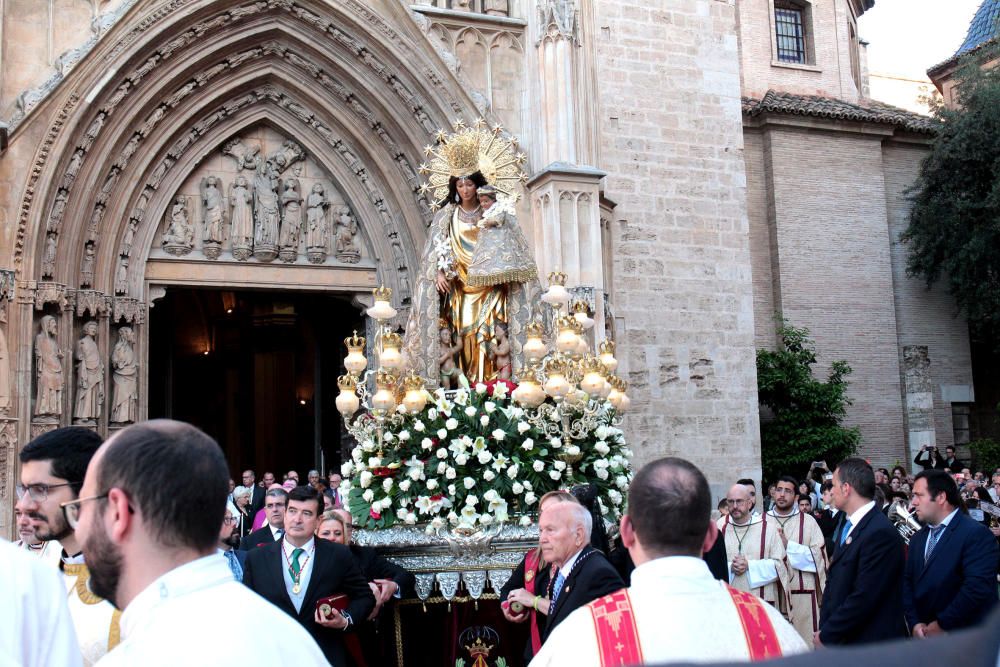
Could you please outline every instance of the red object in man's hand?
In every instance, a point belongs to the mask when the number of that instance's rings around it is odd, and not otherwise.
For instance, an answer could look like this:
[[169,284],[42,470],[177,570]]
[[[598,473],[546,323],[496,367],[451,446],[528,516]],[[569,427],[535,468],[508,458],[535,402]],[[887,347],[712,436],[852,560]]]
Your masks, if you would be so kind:
[[322,598],[316,601],[316,608],[320,615],[325,619],[329,619],[334,610],[340,611],[344,611],[347,607],[350,601],[346,594],[335,594],[335,595]]

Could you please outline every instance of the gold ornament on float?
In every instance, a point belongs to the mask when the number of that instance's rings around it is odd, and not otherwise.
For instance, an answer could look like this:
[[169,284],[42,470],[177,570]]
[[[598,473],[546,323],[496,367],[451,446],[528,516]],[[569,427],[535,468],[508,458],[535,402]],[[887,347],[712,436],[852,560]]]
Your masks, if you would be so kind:
[[437,210],[448,196],[450,178],[455,177],[467,177],[479,171],[488,183],[515,202],[520,198],[518,187],[528,179],[521,166],[527,159],[524,153],[518,151],[517,138],[505,138],[503,129],[499,124],[490,129],[485,121],[480,117],[471,128],[460,119],[455,121],[451,135],[440,129],[436,135],[437,146],[426,146],[424,151],[429,160],[420,166],[420,174],[428,177],[428,181],[419,189],[423,194],[432,191],[432,210]]

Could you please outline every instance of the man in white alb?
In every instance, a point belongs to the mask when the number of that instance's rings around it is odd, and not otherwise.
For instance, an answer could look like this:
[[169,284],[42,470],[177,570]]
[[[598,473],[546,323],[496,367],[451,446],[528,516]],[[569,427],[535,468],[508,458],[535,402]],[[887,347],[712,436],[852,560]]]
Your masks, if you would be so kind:
[[807,651],[804,641],[778,611],[755,596],[734,589],[714,579],[701,556],[715,541],[718,529],[711,523],[711,496],[706,477],[690,462],[677,458],[664,458],[648,464],[637,473],[629,488],[628,513],[621,520],[621,538],[635,564],[630,587],[598,599],[574,611],[548,637],[530,667],[596,667],[682,661],[705,662],[729,660],[760,660]]
[[232,619],[224,610],[239,610],[241,632],[252,638],[256,663],[265,664],[328,665],[314,640],[296,623],[236,580],[217,547],[228,490],[227,464],[217,443],[193,426],[170,420],[153,420],[124,428],[106,441],[90,463],[80,498],[66,505],[67,517],[75,527],[91,567],[93,589],[122,608],[122,643],[100,662],[101,667],[163,664],[221,665],[233,660],[231,643],[219,640],[232,632]]

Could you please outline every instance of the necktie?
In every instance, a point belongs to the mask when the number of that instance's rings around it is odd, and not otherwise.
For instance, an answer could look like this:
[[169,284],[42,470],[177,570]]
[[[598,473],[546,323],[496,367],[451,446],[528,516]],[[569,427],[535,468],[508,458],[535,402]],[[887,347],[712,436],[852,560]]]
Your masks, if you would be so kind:
[[844,524],[842,530],[840,538],[840,545],[843,545],[852,527],[851,519],[847,519]]
[[299,559],[304,552],[303,548],[295,548],[292,553],[292,560],[289,567],[289,571],[294,582],[298,583],[301,570]]
[[276,529],[275,533],[276,537],[276,540],[281,539],[283,536],[283,529],[278,528],[280,529]]
[[946,525],[942,524],[930,529],[930,534],[928,539],[925,557],[925,562],[929,559]]
[[555,605],[565,581],[565,577],[561,571],[559,572],[553,586],[553,591],[551,601],[551,605],[554,606]]
[[243,575],[242,568],[235,554],[232,550],[223,552],[229,564],[231,570],[236,581],[242,581]]

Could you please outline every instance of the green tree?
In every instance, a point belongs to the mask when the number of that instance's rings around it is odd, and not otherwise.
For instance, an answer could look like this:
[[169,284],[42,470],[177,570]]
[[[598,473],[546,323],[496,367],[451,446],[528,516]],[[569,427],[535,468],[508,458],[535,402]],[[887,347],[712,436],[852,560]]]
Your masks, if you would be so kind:
[[860,440],[859,429],[843,427],[841,423],[851,402],[846,395],[848,384],[846,377],[853,371],[846,361],[834,361],[825,383],[813,377],[812,367],[816,362],[816,351],[807,329],[793,327],[782,321],[777,332],[780,343],[777,350],[757,350],[758,391],[760,403],[768,408],[772,414],[761,420],[762,467],[766,480],[782,474],[804,476],[813,461],[824,460],[831,465],[855,453]]
[[980,68],[979,64],[999,55],[994,47],[991,54],[980,52],[962,65],[956,76],[959,108],[948,109],[939,100],[932,109],[941,124],[930,153],[922,163],[918,179],[909,192],[913,205],[902,241],[908,244],[908,274],[925,280],[928,286],[943,280],[967,321],[973,337],[995,349],[1000,343],[1000,175],[1000,68]]

